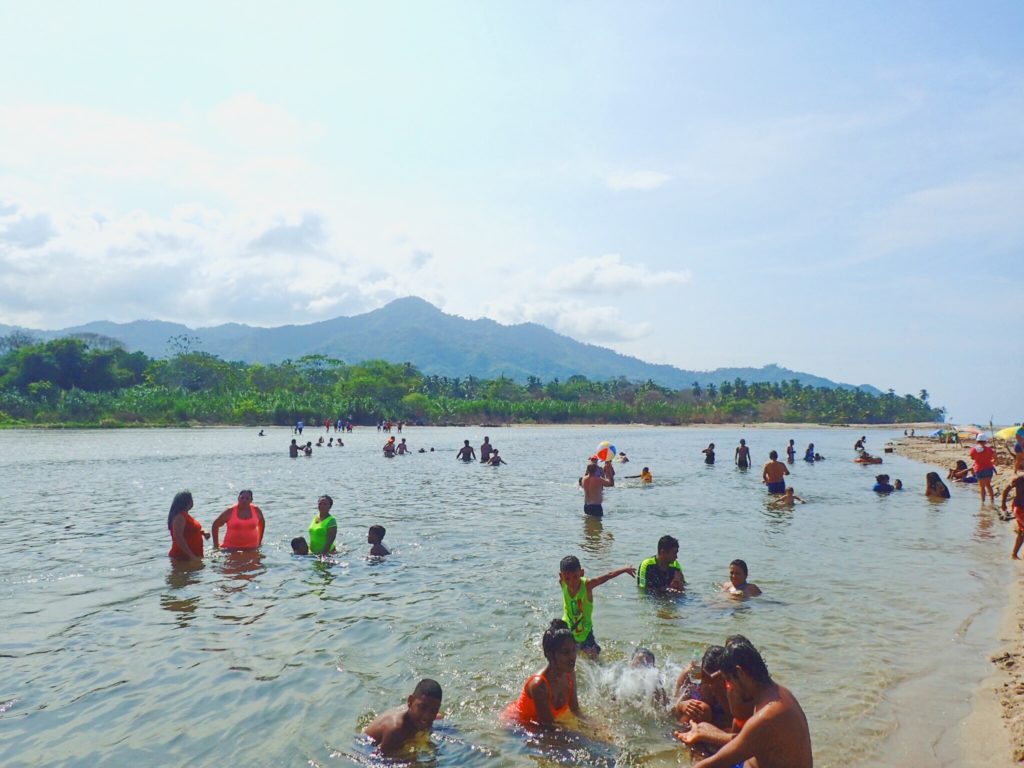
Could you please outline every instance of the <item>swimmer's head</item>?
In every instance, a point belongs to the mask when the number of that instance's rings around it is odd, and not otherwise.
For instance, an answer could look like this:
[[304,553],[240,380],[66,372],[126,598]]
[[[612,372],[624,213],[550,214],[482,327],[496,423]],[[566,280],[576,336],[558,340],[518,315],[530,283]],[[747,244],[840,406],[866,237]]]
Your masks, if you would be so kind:
[[586,466],[585,471],[585,476],[591,476],[597,471],[597,467],[596,463],[591,463]]
[[579,559],[575,556],[564,556],[560,562],[560,573],[565,574],[577,572],[583,570]]
[[678,558],[679,543],[677,539],[669,535],[664,535],[658,540],[657,551],[657,560],[662,567],[666,567]]
[[564,620],[560,619],[553,619],[542,636],[542,649],[546,659],[552,663],[559,664],[570,670],[574,668],[577,648],[575,639]]
[[407,700],[407,714],[409,718],[416,726],[421,731],[430,729],[438,715],[442,701],[442,690],[440,685],[433,679],[426,678],[421,680]]
[[291,545],[293,553],[299,555],[308,555],[309,553],[308,545],[306,541],[303,537],[296,537],[291,540]]
[[886,484],[890,477],[886,474],[880,474],[876,476],[876,482],[880,484]]
[[467,439],[465,440],[464,441],[464,445],[468,447],[470,443],[471,442]]
[[741,635],[735,635],[727,638],[722,666],[723,673],[730,678],[737,678],[740,670],[760,685],[768,685],[773,682],[762,656],[747,638]]
[[771,450],[769,454],[769,458],[772,460],[776,460],[778,459],[778,455],[777,451],[773,450]]
[[902,489],[903,485],[902,481],[900,479],[896,479],[893,484],[895,489]]
[[368,543],[380,543],[386,534],[386,530],[384,526],[378,525],[369,526],[368,533]]
[[168,528],[171,528],[174,517],[183,512],[190,510],[193,506],[193,499],[192,494],[186,490],[178,493],[173,498],[168,517]]
[[325,494],[320,496],[318,500],[318,507],[326,506],[326,509],[330,510],[333,506],[333,500],[331,496]]
[[705,674],[709,676],[722,670],[726,652],[725,646],[712,645],[707,648],[703,656],[701,664],[701,671]]
[[654,667],[656,663],[655,656],[651,650],[641,647],[636,650],[630,662],[630,668],[650,667]]
[[252,490],[246,489],[242,489],[239,493],[237,497],[237,501],[242,502],[251,503],[253,500],[253,494]]
[[729,569],[730,581],[735,588],[740,588],[747,580],[749,571],[747,565],[743,559],[735,559],[730,564]]
[[740,441],[739,441],[741,446],[743,446],[747,443],[745,443],[745,439],[740,439]]
[[574,556],[566,556],[560,562],[560,582],[564,584],[571,594],[576,594],[580,588],[584,571],[578,559]]

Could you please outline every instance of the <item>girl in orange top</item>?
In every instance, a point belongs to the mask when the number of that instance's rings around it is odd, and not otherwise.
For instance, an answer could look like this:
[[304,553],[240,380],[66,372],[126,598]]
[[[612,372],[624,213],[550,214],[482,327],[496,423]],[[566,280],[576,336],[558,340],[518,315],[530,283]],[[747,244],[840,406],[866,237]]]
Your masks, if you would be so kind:
[[[237,503],[220,514],[212,525],[213,547],[237,550],[256,550],[261,546],[265,525],[265,521],[260,508],[252,504],[253,495],[251,490],[243,490],[239,493]],[[223,546],[219,541],[219,530],[221,526],[227,526]]]
[[581,713],[576,693],[576,681],[575,668],[577,652],[576,642],[566,623],[560,619],[555,619],[543,635],[542,646],[548,664],[542,671],[528,678],[518,699],[508,706],[504,714],[505,721],[527,727],[534,726],[549,727],[569,712],[579,717]]
[[172,502],[168,518],[168,528],[171,534],[172,542],[168,555],[174,559],[193,561],[201,560],[203,556],[203,539],[205,534],[200,523],[193,518],[189,513],[193,506],[193,497],[189,491],[183,491],[176,494]]

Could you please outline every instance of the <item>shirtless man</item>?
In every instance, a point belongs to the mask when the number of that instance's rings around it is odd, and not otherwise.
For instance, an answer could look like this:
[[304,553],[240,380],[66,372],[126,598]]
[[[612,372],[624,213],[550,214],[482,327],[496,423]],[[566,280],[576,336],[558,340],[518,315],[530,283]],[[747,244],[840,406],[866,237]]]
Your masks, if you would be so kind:
[[[813,768],[812,746],[806,718],[798,702],[789,690],[773,681],[759,652],[744,636],[734,635],[727,640],[722,670],[727,682],[727,695],[732,716],[743,724],[737,734],[715,754],[695,764],[693,768],[730,767],[742,763],[748,768]],[[686,744],[689,740],[690,733],[676,732],[675,736]]]
[[470,446],[469,440],[464,440],[464,444],[457,454],[457,459],[467,462],[474,461],[476,458],[475,450]]
[[603,489],[614,485],[613,480],[596,475],[597,466],[594,462],[586,467],[585,474],[581,482],[585,497],[584,510],[585,514],[597,517],[603,516]]
[[483,444],[480,447],[481,458],[480,459],[481,463],[488,463],[492,449],[488,436],[485,436]]
[[400,752],[405,745],[416,736],[428,734],[438,714],[442,700],[442,691],[440,685],[434,680],[426,678],[420,681],[404,706],[387,710],[375,719],[364,729],[364,733],[375,741],[381,753],[386,756],[392,756]]
[[740,439],[740,445],[736,448],[735,455],[735,464],[741,469],[747,469],[750,465],[750,451],[745,442],[745,439]]
[[764,465],[763,472],[763,483],[767,485],[768,492],[774,494],[780,494],[785,493],[785,482],[784,478],[790,474],[787,466],[778,460],[778,453],[773,449],[769,454],[770,460]]

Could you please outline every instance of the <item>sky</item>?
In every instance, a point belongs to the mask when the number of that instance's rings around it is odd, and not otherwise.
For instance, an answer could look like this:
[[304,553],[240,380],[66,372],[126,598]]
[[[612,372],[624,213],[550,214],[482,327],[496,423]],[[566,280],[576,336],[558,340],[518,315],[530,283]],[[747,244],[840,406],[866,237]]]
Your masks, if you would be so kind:
[[955,421],[1004,424],[1023,419],[1024,355],[1011,335],[1020,330],[1024,272],[1024,4],[1018,2],[639,2],[114,2],[0,1],[0,323],[51,330],[96,320],[162,319],[199,327],[235,321],[260,326],[305,323],[368,311],[411,294],[463,317],[539,323],[569,336],[651,361],[697,370],[773,363],[846,382],[929,396]]

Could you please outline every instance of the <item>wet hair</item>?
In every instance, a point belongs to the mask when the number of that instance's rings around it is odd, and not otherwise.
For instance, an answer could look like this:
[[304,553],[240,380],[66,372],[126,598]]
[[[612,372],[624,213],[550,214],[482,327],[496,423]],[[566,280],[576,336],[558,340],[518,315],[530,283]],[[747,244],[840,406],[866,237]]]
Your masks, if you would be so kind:
[[659,552],[672,549],[678,549],[679,543],[677,539],[669,535],[665,535],[658,540],[657,549]]
[[174,497],[171,504],[167,524],[169,529],[171,529],[173,520],[177,515],[187,510],[193,506],[193,498],[190,491],[185,490],[177,493]]
[[291,540],[291,546],[294,554],[305,555],[309,554],[309,550],[308,545],[304,537],[296,537]]
[[766,665],[760,653],[747,638],[741,635],[733,635],[726,640],[722,671],[735,677],[736,667],[741,667],[756,682],[762,685],[772,684],[772,680]]
[[876,482],[881,484],[887,483],[889,479],[889,475],[885,474],[880,474],[876,476]]
[[928,486],[932,486],[941,481],[941,479],[938,473],[933,471],[926,474],[926,481]]
[[253,495],[253,494],[252,490],[248,489],[243,489],[238,492],[238,497],[239,497],[244,494],[248,494],[252,499]]
[[741,445],[745,445],[745,439],[740,439],[740,441],[739,441]]
[[630,664],[631,667],[654,667],[656,663],[655,655],[649,648],[641,647],[636,649],[632,657]]
[[597,467],[596,463],[591,463],[586,466],[585,471],[585,476],[589,476],[593,475],[596,471]]
[[435,680],[428,678],[423,678],[417,685],[413,692],[413,697],[422,698],[428,698],[433,699],[439,702],[442,701],[442,690],[440,684]]
[[334,507],[333,506],[333,499],[330,495],[324,494],[319,497],[319,498],[323,499],[327,499],[329,507],[330,508]]
[[546,658],[550,658],[555,652],[559,648],[565,643],[569,641],[575,642],[575,639],[568,627],[568,625],[563,619],[553,619],[542,636],[542,646],[543,652]]
[[377,536],[379,541],[383,539],[386,533],[385,527],[380,525],[373,525],[369,527],[369,532]]
[[726,650],[724,646],[712,645],[706,649],[701,662],[701,669],[709,674],[722,671]]
[[773,450],[771,450],[769,454],[769,458],[772,460],[776,460],[778,459],[778,455],[777,451]]
[[745,561],[741,559],[736,559],[731,561],[730,565],[735,566],[742,569],[745,577],[749,575],[749,570],[747,565]]
[[579,559],[575,556],[566,556],[561,559],[559,569],[561,573],[568,573],[578,571],[582,568]]

